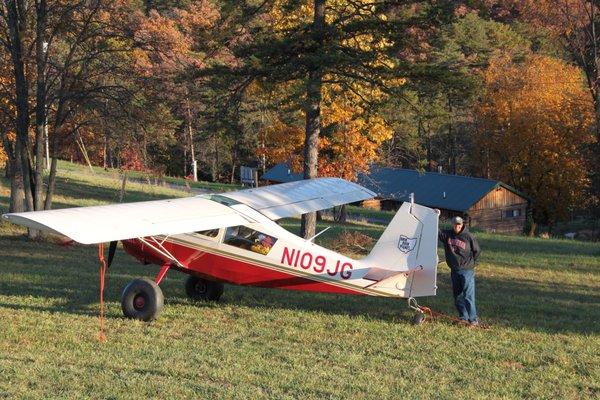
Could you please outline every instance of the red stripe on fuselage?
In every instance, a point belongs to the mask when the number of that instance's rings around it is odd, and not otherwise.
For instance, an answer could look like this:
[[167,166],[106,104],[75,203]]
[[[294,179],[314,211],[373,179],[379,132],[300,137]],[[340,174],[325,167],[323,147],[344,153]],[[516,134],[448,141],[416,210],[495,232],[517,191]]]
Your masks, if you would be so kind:
[[[358,291],[325,282],[318,281],[271,269],[258,263],[203,251],[172,242],[165,242],[162,246],[188,268],[181,271],[191,274],[195,274],[209,278],[234,284],[295,290],[333,293],[354,294],[365,294]],[[170,261],[140,241],[134,239],[123,241],[124,248],[130,254],[142,262],[161,265]]]

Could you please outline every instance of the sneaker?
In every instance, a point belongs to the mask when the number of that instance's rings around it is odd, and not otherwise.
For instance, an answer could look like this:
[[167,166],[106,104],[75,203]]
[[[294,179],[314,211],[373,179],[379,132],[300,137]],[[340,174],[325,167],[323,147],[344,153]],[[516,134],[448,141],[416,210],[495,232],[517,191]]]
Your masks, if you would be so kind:
[[480,325],[478,320],[474,320],[476,321],[469,322],[470,326],[475,327],[479,327],[479,325]]

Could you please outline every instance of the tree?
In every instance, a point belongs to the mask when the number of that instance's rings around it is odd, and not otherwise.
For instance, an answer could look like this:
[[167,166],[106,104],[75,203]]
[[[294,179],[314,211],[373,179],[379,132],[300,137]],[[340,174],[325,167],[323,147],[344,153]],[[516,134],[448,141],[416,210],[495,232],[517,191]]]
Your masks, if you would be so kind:
[[532,211],[533,223],[529,233],[533,234],[537,223],[553,224],[567,216],[570,209],[578,205],[583,199],[584,190],[589,183],[586,173],[586,164],[581,151],[582,147],[594,139],[591,129],[593,125],[593,105],[584,87],[580,70],[561,61],[542,56],[532,56],[522,65],[512,63],[508,58],[495,59],[485,72],[485,94],[476,108],[477,123],[476,140],[476,162],[482,175],[504,181],[532,197]]
[[[329,90],[325,90],[325,99],[322,111],[322,136],[319,141],[318,176],[332,176],[339,177],[349,180],[356,180],[358,174],[367,172],[370,164],[378,160],[377,150],[385,140],[389,139],[392,135],[391,129],[380,115],[365,114],[354,102],[350,93],[346,92],[341,96],[336,96],[336,101],[333,100]],[[289,125],[279,120],[277,120],[260,131],[261,142],[265,145],[257,149],[257,155],[265,157],[267,164],[286,162],[298,173],[303,170],[305,156],[304,131],[297,125]]]
[[600,6],[597,1],[583,0],[566,0],[558,2],[550,0],[524,0],[516,3],[515,9],[519,12],[519,19],[533,26],[535,30],[544,30],[556,42],[562,44],[569,54],[571,59],[581,68],[585,75],[587,87],[593,101],[595,113],[595,131],[596,141],[588,147],[587,151],[590,167],[588,174],[592,182],[590,193],[596,204],[590,208],[597,214],[600,203],[600,29]]
[[[117,98],[122,87],[114,81],[118,79],[117,66],[124,58],[117,56],[126,50],[124,34],[130,12],[126,2],[101,0],[69,2],[38,0],[34,2],[18,0],[0,4],[0,43],[11,56],[13,81],[9,96],[16,109],[15,126],[14,162],[10,163],[12,179],[11,191],[24,192],[24,207],[11,203],[11,209],[37,210],[51,207],[56,175],[56,161],[62,145],[74,136],[82,125],[90,122],[86,118],[94,100],[101,98]],[[51,137],[53,160],[49,176],[45,199],[43,199],[43,138],[48,123]],[[32,128],[30,118],[30,110],[35,110],[35,120]],[[22,197],[11,193],[11,200]],[[29,134],[30,130],[34,132],[32,141]],[[30,236],[35,236],[35,232],[30,231]],[[11,145],[5,141],[5,148]]]
[[[414,84],[429,79],[444,80],[453,72],[445,66],[441,68],[427,61],[421,54],[427,51],[430,33],[435,30],[432,26],[447,18],[445,11],[452,8],[449,3],[409,2],[374,3],[365,1],[356,2],[315,0],[293,1],[280,0],[273,2],[265,2],[254,8],[248,7],[243,14],[241,28],[235,33],[244,39],[233,41],[230,48],[238,63],[229,68],[213,67],[204,72],[223,82],[226,75],[230,82],[220,85],[236,91],[244,90],[256,81],[269,86],[282,85],[289,89],[284,99],[278,98],[273,101],[285,104],[280,113],[304,118],[304,139],[303,170],[306,178],[315,177],[318,171],[319,139],[326,136],[323,113],[326,90],[353,93],[358,109],[372,113],[391,97],[400,94],[408,79]],[[307,238],[314,234],[314,216],[303,217],[302,235]],[[296,121],[286,125],[298,126]],[[299,108],[303,114],[296,113]],[[248,18],[248,14],[257,17]]]

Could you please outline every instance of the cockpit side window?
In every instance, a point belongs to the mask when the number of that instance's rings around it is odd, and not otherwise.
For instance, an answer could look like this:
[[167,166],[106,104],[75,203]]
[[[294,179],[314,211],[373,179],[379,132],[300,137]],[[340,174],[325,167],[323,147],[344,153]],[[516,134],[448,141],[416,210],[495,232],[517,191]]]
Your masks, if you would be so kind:
[[223,243],[264,255],[268,254],[276,242],[277,238],[244,226],[227,227],[224,238]]
[[199,235],[211,238],[215,238],[217,237],[219,233],[219,229],[209,229],[211,230],[198,231],[194,232],[195,235]]

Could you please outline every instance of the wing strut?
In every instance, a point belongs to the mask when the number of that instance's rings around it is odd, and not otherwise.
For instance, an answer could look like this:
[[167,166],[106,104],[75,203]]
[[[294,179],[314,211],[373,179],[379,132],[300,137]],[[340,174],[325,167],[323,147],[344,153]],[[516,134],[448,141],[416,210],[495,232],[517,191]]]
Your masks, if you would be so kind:
[[179,261],[176,257],[171,254],[163,245],[169,236],[168,234],[161,242],[155,236],[149,236],[147,241],[145,238],[140,237],[137,239],[146,245],[157,252],[171,261],[176,265],[182,268],[188,268],[188,266]]

